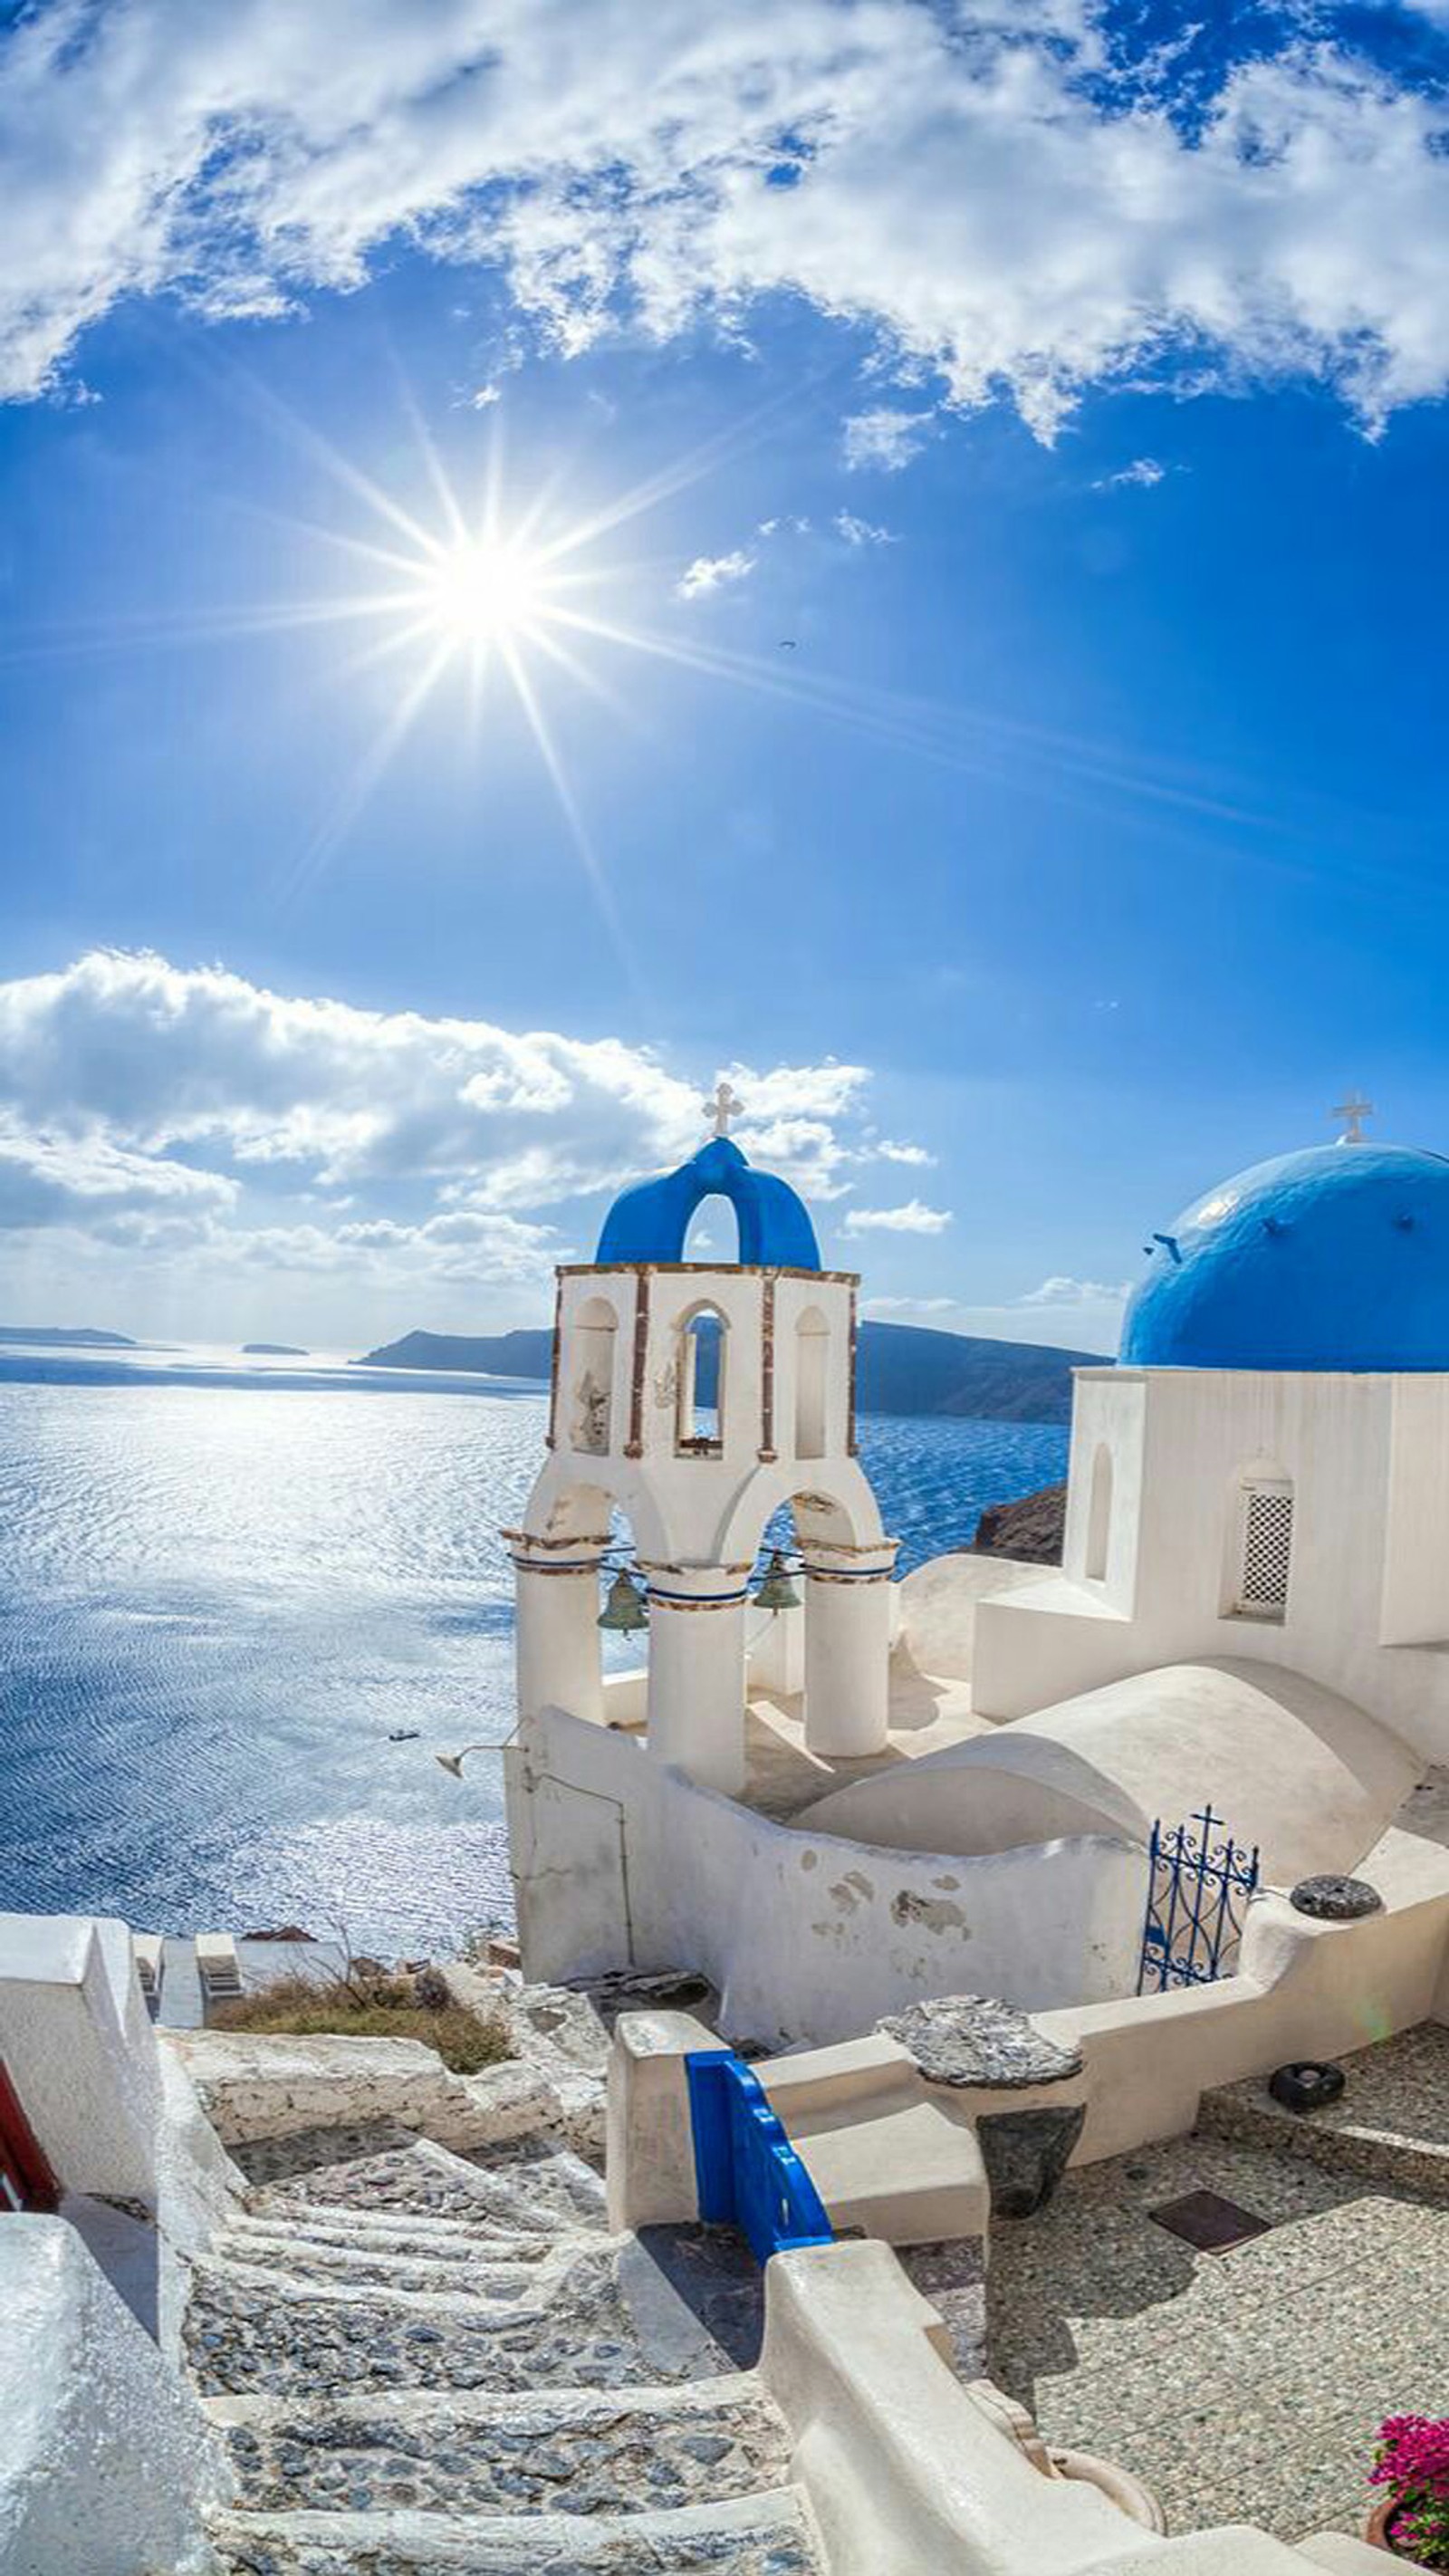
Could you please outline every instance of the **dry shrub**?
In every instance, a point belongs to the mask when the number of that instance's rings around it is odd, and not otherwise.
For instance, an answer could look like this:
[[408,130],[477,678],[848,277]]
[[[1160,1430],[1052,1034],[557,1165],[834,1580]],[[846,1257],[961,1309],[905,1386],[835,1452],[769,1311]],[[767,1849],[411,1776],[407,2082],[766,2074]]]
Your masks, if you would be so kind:
[[[513,2054],[502,2016],[488,2019],[456,2002],[431,2003],[420,2000],[415,1976],[354,1960],[345,1974],[318,1981],[296,1973],[281,1977],[241,2000],[217,2006],[209,2017],[211,2028],[265,2035],[332,2035],[417,2039],[436,2051],[447,2067],[460,2074],[472,2074]],[[425,1983],[425,1993],[438,1989]]]

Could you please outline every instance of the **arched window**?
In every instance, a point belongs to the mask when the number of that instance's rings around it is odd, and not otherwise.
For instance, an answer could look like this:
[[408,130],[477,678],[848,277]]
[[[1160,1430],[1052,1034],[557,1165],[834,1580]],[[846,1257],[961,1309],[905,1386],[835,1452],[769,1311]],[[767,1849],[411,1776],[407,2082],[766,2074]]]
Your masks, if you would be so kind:
[[818,1308],[809,1308],[800,1316],[796,1326],[795,1349],[795,1422],[794,1455],[800,1459],[813,1459],[825,1456],[827,1377],[829,1330],[825,1317]]
[[1230,1616],[1279,1623],[1285,1618],[1290,1580],[1294,1513],[1293,1480],[1273,1467],[1246,1470],[1238,1482],[1234,1505],[1235,1569]]
[[1105,1580],[1108,1568],[1113,1498],[1113,1464],[1110,1449],[1104,1442],[1097,1447],[1093,1462],[1090,1492],[1085,1564],[1086,1579],[1100,1582]]
[[571,1380],[568,1389],[570,1446],[577,1454],[607,1454],[611,1438],[615,1341],[618,1318],[608,1300],[597,1296],[580,1307],[571,1336]]
[[707,1303],[691,1311],[682,1321],[677,1337],[676,1454],[705,1457],[722,1456],[727,1359],[727,1320],[719,1308]]

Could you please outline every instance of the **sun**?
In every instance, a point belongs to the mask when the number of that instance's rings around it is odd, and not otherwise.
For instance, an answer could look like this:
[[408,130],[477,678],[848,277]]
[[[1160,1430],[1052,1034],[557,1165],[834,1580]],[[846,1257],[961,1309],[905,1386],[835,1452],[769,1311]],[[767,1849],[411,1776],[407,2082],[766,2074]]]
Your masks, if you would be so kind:
[[484,537],[462,540],[444,549],[421,583],[420,611],[440,638],[462,647],[488,648],[530,635],[549,611],[549,575],[544,558],[519,541]]

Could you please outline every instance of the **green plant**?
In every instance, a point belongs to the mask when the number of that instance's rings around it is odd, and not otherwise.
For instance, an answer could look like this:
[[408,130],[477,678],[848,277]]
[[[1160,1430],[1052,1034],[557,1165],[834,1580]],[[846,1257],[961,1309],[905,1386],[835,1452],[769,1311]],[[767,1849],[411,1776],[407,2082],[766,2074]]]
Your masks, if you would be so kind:
[[1429,2569],[1449,2569],[1449,2420],[1406,2415],[1386,2419],[1380,2426],[1371,2483],[1390,2489],[1390,2505],[1384,2534],[1396,2552]]

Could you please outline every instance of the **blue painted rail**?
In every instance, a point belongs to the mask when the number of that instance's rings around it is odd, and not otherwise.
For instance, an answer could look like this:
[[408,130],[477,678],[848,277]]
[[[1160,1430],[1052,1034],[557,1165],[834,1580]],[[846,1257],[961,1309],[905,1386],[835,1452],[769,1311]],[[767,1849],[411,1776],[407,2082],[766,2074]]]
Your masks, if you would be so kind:
[[833,2242],[833,2232],[815,2186],[752,2070],[730,2051],[693,2051],[686,2057],[700,2217],[708,2222],[737,2226],[762,2267],[776,2251]]

